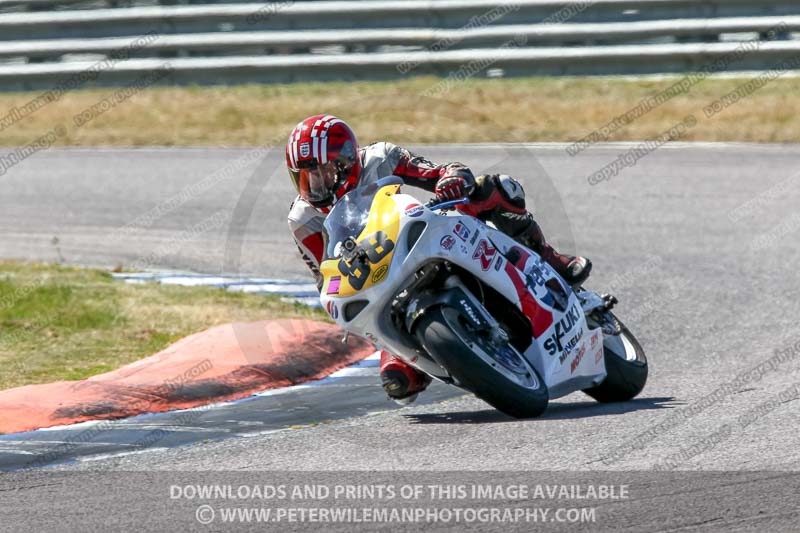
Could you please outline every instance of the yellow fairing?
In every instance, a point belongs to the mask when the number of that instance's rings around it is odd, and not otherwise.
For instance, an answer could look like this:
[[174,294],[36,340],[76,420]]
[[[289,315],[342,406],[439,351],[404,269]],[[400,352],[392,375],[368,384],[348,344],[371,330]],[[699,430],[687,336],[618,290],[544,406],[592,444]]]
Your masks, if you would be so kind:
[[[392,198],[400,189],[400,185],[388,185],[380,189],[373,200],[369,215],[367,224],[356,240],[360,243],[369,236],[373,236],[381,230],[392,243],[396,244],[400,228],[400,211]],[[388,274],[389,265],[393,256],[393,250],[376,263],[370,263],[370,272],[362,287],[358,290],[352,286],[347,275],[341,272],[339,268],[340,258],[323,261],[319,269],[324,278],[323,289],[323,294],[345,297],[353,295],[374,285],[384,280]],[[330,291],[331,278],[339,275],[340,279],[338,291]]]

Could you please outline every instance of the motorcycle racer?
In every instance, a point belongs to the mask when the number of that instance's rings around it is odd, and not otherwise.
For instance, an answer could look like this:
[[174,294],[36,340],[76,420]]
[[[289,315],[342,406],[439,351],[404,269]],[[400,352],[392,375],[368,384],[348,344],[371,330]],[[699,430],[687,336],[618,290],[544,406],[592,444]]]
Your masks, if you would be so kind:
[[[290,230],[301,254],[320,288],[322,278],[318,269],[323,257],[324,244],[322,230],[327,213],[337,200],[356,187],[367,185],[389,175],[399,176],[408,184],[435,194],[437,200],[443,201],[469,197],[470,203],[459,206],[458,210],[493,225],[523,245],[535,251],[571,285],[580,285],[589,276],[592,264],[588,259],[558,253],[545,239],[540,227],[526,207],[524,189],[514,178],[506,175],[482,175],[475,177],[469,168],[461,163],[454,162],[438,165],[388,142],[377,142],[360,149],[353,130],[342,120],[332,115],[314,115],[300,122],[292,131],[286,144],[286,162],[289,175],[298,194],[291,205],[288,219]],[[389,397],[401,403],[408,403],[430,384],[430,377],[388,353],[382,350],[380,368],[382,385]]]

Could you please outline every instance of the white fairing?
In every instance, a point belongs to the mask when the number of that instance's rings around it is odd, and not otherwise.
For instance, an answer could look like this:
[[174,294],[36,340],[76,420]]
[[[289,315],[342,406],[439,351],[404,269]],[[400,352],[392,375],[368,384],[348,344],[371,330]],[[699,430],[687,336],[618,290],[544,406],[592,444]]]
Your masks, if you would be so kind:
[[[395,295],[404,289],[416,271],[435,258],[445,259],[469,271],[521,309],[532,321],[535,339],[523,355],[537,370],[549,389],[550,398],[556,398],[600,383],[606,375],[603,353],[603,335],[601,330],[588,328],[583,310],[577,296],[540,257],[504,234],[472,217],[451,212],[444,216],[426,208],[401,215],[400,230],[388,275],[383,281],[350,297],[322,294],[321,299],[324,309],[335,308],[331,316],[347,331],[370,340],[379,348],[387,350],[434,377],[447,378],[444,369],[424,358],[418,358],[395,331],[387,310]],[[348,323],[342,311],[348,301],[369,300],[368,306]],[[427,225],[411,250],[407,246],[406,232],[411,224],[422,221]],[[410,195],[394,194],[393,199],[404,214],[406,206],[419,205],[419,201]],[[511,264],[504,257],[513,247],[521,250],[521,259],[516,262],[522,270]],[[563,290],[552,291],[544,283],[551,279],[550,286],[557,282]]]

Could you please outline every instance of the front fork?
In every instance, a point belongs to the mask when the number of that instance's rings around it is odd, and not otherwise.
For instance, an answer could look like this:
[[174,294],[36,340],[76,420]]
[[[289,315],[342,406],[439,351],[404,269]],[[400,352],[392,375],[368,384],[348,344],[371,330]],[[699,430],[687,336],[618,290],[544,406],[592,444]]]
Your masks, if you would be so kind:
[[482,303],[478,301],[474,294],[469,291],[460,279],[456,275],[452,275],[445,280],[444,287],[448,289],[459,289],[465,296],[468,301],[469,307],[465,311],[471,308],[481,315],[484,324],[482,330],[487,331],[490,341],[496,345],[504,345],[508,343],[510,339],[507,333],[492,315],[488,313]]
[[[405,307],[404,314],[405,330],[410,333],[413,331],[414,324],[421,315],[425,313],[428,308],[441,305],[446,305],[459,310],[464,317],[466,322],[473,331],[487,332],[492,342],[503,343],[508,342],[509,337],[494,317],[486,311],[483,305],[463,283],[456,274],[450,273],[440,284],[444,291],[428,292],[423,289],[420,294],[412,296]],[[436,265],[428,275],[444,274],[440,265]]]

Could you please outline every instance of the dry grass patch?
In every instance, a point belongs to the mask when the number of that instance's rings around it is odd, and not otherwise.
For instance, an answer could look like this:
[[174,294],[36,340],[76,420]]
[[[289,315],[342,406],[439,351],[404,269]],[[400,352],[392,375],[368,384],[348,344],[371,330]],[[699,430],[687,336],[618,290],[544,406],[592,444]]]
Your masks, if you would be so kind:
[[[389,138],[398,143],[562,141],[576,141],[643,100],[674,84],[676,80],[638,80],[599,78],[535,78],[472,80],[457,85],[440,97],[423,97],[419,94],[440,81],[429,77],[397,82],[326,83],[283,85],[253,85],[228,87],[153,88],[136,95],[82,127],[74,127],[72,117],[111,94],[114,89],[75,91],[0,132],[0,145],[22,146],[62,123],[68,132],[57,144],[69,146],[249,146],[261,144],[280,145],[292,127],[303,117],[323,111],[340,115],[352,123],[363,142]],[[698,117],[700,123],[689,132],[684,140],[775,142],[800,142],[800,78],[777,79],[712,119],[704,118],[702,108],[747,81],[743,79],[708,79],[615,133],[610,140],[640,140],[658,135],[692,112]],[[37,93],[0,93],[0,116],[36,97]]]

